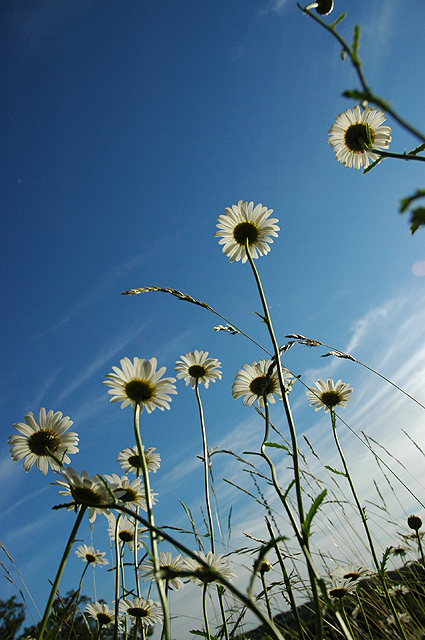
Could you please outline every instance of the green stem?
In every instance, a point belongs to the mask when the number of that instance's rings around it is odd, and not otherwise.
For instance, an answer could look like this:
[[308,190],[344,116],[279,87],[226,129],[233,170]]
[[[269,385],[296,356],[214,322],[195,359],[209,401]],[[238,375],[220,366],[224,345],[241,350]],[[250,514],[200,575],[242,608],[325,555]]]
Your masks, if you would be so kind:
[[203,613],[205,625],[205,628],[207,640],[211,640],[210,635],[208,618],[207,611],[207,605],[206,601],[207,593],[207,583],[204,583],[203,588]]
[[[119,605],[120,597],[119,593],[120,585],[120,559],[119,544],[118,533],[119,521],[121,517],[121,514],[118,514],[115,524],[114,548],[115,552],[115,612],[114,629],[114,633],[113,640],[117,640],[118,636]],[[127,633],[127,629],[125,627],[125,633]]]
[[263,591],[266,603],[267,611],[270,619],[273,619],[268,593],[267,585],[265,580],[265,576],[263,571],[261,571],[260,574],[261,582],[262,580]]
[[47,624],[50,613],[63,572],[70,552],[87,507],[82,505],[76,519],[76,521],[72,530],[63,554],[49,597],[40,626],[39,632],[37,636],[38,640],[42,640]]
[[214,530],[210,500],[209,489],[209,463],[210,461],[207,443],[205,424],[204,420],[203,409],[199,392],[198,381],[196,379],[195,391],[198,404],[202,434],[203,446],[204,470],[204,480],[205,498],[208,518],[209,526],[209,531],[211,542],[211,550],[214,555],[215,553],[215,549]]
[[378,561],[374,546],[373,541],[367,522],[365,514],[358,497],[341,447],[337,435],[335,409],[331,406],[330,410],[332,427],[335,443],[343,465],[345,473],[347,479],[360,516],[364,527],[369,546],[377,573],[378,573],[385,596],[394,618],[399,632],[403,640],[407,640],[405,633],[395,608],[387,587],[386,581]]
[[358,593],[358,589],[356,589],[355,593],[358,605],[361,612],[366,625],[369,637],[369,640],[374,640],[371,631],[366,614],[365,613],[364,609],[362,604]]
[[[146,459],[144,452],[140,434],[139,424],[140,412],[140,404],[137,403],[134,410],[134,431],[143,477],[145,494],[147,514],[149,524],[149,528],[152,557],[155,575],[155,580],[163,611],[164,627],[164,636],[165,640],[170,640],[171,637],[167,598],[162,579],[157,576],[160,569],[157,546],[157,536],[152,509],[152,500],[150,488],[149,475]],[[132,513],[133,517],[140,519],[139,515]]]
[[367,151],[380,156],[405,160],[405,161],[412,160],[422,161],[425,162],[425,157],[417,155],[409,154],[401,154],[390,152],[380,150],[369,147],[367,147]]
[[418,545],[421,555],[423,566],[424,568],[425,566],[425,559],[423,547],[421,537],[419,533],[419,530],[416,530],[416,534],[418,543]]

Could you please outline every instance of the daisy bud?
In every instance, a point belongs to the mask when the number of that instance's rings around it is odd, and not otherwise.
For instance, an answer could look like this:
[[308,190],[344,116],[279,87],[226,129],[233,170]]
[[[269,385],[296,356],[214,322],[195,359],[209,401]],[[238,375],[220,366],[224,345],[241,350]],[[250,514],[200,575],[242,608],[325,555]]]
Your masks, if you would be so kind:
[[414,530],[414,531],[418,532],[422,525],[422,521],[420,517],[415,515],[410,515],[407,520],[407,523],[410,529]]

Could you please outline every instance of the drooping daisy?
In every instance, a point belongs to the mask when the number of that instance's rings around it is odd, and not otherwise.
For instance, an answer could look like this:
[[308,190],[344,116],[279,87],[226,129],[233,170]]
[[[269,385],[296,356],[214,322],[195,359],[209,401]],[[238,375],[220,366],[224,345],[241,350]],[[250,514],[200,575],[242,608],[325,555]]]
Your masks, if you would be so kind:
[[79,546],[75,551],[76,555],[84,561],[90,564],[96,564],[100,566],[108,564],[108,560],[104,558],[107,552],[100,552],[99,550],[95,550],[93,546],[91,545],[88,546],[84,544]]
[[[134,550],[135,534],[136,528],[134,523],[126,516],[121,516],[118,522],[118,526],[117,526],[115,517],[112,513],[108,520],[108,533],[111,539],[114,540],[116,536],[123,545],[127,544],[132,553]],[[141,539],[143,537],[142,534],[146,529],[137,528],[137,544],[138,548],[142,547],[144,543]]]
[[113,387],[107,392],[112,395],[110,402],[122,402],[121,408],[131,405],[133,409],[139,404],[141,413],[144,407],[149,414],[156,408],[162,410],[171,408],[168,403],[171,399],[168,394],[176,394],[177,392],[173,383],[175,378],[166,378],[160,379],[167,369],[163,367],[156,371],[157,363],[156,357],[147,361],[135,357],[132,362],[127,356],[119,361],[122,368],[112,367],[114,372],[107,375],[103,384]]
[[358,565],[359,564],[351,563],[345,566],[338,566],[334,568],[331,572],[331,576],[336,579],[357,580],[361,579],[362,577],[367,576],[370,572],[367,568],[363,568]]
[[[273,361],[270,359],[266,362],[262,359],[258,363],[254,361],[250,365],[246,364],[238,371],[234,382],[232,386],[232,395],[236,399],[244,395],[243,404],[250,406],[257,400],[259,406],[264,408],[264,401],[263,396],[266,395],[267,401],[273,404],[275,403],[274,393],[276,394],[279,400],[282,400],[282,396],[276,367],[273,367],[271,374],[268,373]],[[282,374],[285,385],[290,381],[291,376],[288,370],[282,367]]]
[[[63,480],[58,480],[51,484],[56,484],[64,488],[59,493],[59,495],[71,495],[73,499],[67,510],[71,510],[75,507],[78,507],[87,503],[93,503],[99,505],[111,504],[111,498],[104,484],[97,475],[90,478],[87,472],[83,470],[80,476],[73,468],[69,467],[61,473]],[[91,506],[89,509],[89,519],[92,523],[96,518],[97,513],[103,513],[107,518],[110,514],[109,509],[101,509]]]
[[254,207],[253,202],[239,200],[238,205],[234,205],[230,208],[225,207],[225,215],[219,215],[217,227],[219,231],[215,232],[215,237],[221,237],[219,244],[224,245],[222,251],[229,257],[230,262],[242,260],[244,264],[248,259],[244,243],[247,239],[250,256],[255,259],[259,256],[266,255],[270,250],[269,243],[273,242],[272,236],[277,237],[279,229],[277,225],[278,219],[269,217],[273,211],[259,204]]
[[[210,550],[206,555],[201,551],[195,551],[196,554],[213,569],[223,577],[231,582],[232,577],[236,576],[235,572],[231,569],[225,560],[223,560],[223,554],[214,555]],[[190,581],[200,585],[207,583],[217,581],[213,573],[212,573],[197,561],[191,558],[184,558],[183,563],[186,570],[194,572],[195,575],[190,577]]]
[[327,15],[331,13],[334,7],[334,0],[318,0],[317,2],[313,2],[305,7],[304,11],[308,11],[311,9],[315,8],[316,12],[320,15]]
[[121,613],[125,615],[129,615],[133,624],[137,622],[141,623],[145,627],[153,625],[157,622],[162,622],[162,611],[160,603],[154,601],[150,599],[146,600],[135,596],[132,603],[130,599],[124,599],[120,601],[119,606]]
[[346,407],[348,401],[353,401],[350,396],[354,388],[350,388],[348,383],[343,383],[340,379],[334,384],[333,379],[328,379],[325,384],[324,380],[319,379],[315,384],[317,388],[310,387],[306,393],[311,406],[316,406],[314,411],[319,411],[323,406],[325,413],[337,406],[344,408]]
[[38,469],[46,476],[49,466],[55,471],[59,471],[60,467],[46,451],[46,447],[64,464],[70,464],[70,459],[67,454],[73,454],[78,452],[77,444],[79,439],[77,433],[73,432],[64,433],[73,423],[68,416],[62,418],[62,413],[49,410],[46,415],[46,408],[40,408],[38,422],[33,412],[28,412],[24,417],[25,423],[16,423],[12,425],[21,435],[11,435],[7,441],[11,448],[11,455],[14,461],[24,458],[24,468],[28,472],[35,462]]
[[207,389],[210,381],[215,382],[216,379],[221,379],[222,375],[220,369],[221,363],[216,359],[208,358],[209,352],[195,350],[194,352],[189,352],[181,356],[181,360],[177,360],[175,369],[178,379],[184,379],[187,387],[191,382],[191,388],[194,389],[197,383],[203,383]]
[[86,612],[94,619],[98,622],[100,628],[114,622],[115,618],[115,613],[114,609],[109,609],[108,605],[96,602],[91,604],[87,604],[86,608]]
[[328,590],[329,595],[333,598],[341,599],[348,594],[353,592],[357,586],[359,580],[344,579],[336,578],[332,578],[332,586]]
[[[131,508],[139,506],[143,511],[147,511],[146,504],[146,499],[143,484],[141,478],[135,478],[131,483],[128,477],[124,475],[120,478],[116,473],[104,476],[110,485],[110,488],[113,494],[117,496],[117,502],[123,503]],[[151,492],[151,498],[152,504],[155,503],[155,496],[158,495]]]
[[329,131],[328,141],[334,150],[336,159],[344,165],[358,169],[369,166],[369,160],[375,161],[379,156],[365,149],[365,145],[368,146],[368,128],[373,149],[387,149],[391,140],[391,128],[387,126],[381,126],[386,119],[381,111],[377,111],[371,107],[367,107],[362,114],[360,106],[356,105],[353,110],[349,109],[339,114]]
[[[119,462],[121,467],[126,473],[131,472],[136,475],[140,475],[142,471],[141,463],[137,446],[125,449],[120,452],[117,457],[117,462]],[[143,451],[146,461],[148,471],[155,473],[160,466],[160,460],[161,462],[160,454],[154,453],[155,448],[151,447],[146,450],[143,446]]]
[[[186,568],[180,553],[173,558],[171,552],[164,552],[160,551],[158,560],[160,568],[170,569],[173,571],[185,570]],[[140,565],[140,576],[143,577],[143,581],[154,578],[155,574],[153,561],[147,560]],[[176,590],[184,587],[184,583],[178,577],[170,578],[168,583]]]

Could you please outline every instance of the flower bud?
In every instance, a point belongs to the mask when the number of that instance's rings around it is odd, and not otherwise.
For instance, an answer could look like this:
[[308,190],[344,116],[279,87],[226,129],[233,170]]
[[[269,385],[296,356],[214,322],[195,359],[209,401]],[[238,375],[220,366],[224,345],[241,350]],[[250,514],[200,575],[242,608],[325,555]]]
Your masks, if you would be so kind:
[[415,515],[410,515],[407,520],[407,525],[408,523],[409,528],[417,532],[421,527],[422,525],[422,521],[420,517]]

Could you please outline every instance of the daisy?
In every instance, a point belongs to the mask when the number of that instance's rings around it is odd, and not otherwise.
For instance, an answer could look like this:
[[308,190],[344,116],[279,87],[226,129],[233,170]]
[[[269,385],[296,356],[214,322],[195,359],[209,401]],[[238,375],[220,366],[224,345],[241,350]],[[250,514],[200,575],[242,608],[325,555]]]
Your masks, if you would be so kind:
[[146,600],[135,596],[132,603],[130,599],[124,599],[120,601],[119,606],[122,614],[129,615],[133,624],[139,621],[144,627],[150,626],[162,621],[162,611],[160,603],[154,601],[150,599]]
[[346,407],[348,401],[353,401],[350,396],[354,388],[350,388],[348,383],[343,383],[340,379],[334,384],[333,379],[328,379],[326,383],[320,379],[315,383],[317,390],[313,387],[308,389],[306,393],[311,406],[317,405],[314,411],[319,411],[323,406],[325,413],[337,406],[344,408]]
[[304,8],[304,12],[314,8],[319,15],[327,15],[331,13],[334,7],[334,0],[318,0],[317,2],[313,2]]
[[208,352],[195,350],[194,352],[189,352],[185,355],[181,355],[181,360],[177,360],[175,369],[178,379],[184,379],[187,387],[190,382],[193,390],[198,383],[203,383],[207,389],[210,381],[215,382],[216,379],[221,379],[222,374],[219,370],[221,363],[216,359],[208,358]]
[[336,579],[357,580],[369,574],[369,570],[361,567],[357,564],[351,563],[345,566],[338,566],[331,571],[331,576]]
[[[127,544],[132,553],[134,550],[135,533],[136,529],[135,524],[126,516],[121,516],[118,522],[118,528],[117,526],[115,517],[112,513],[108,520],[108,533],[111,539],[114,540],[116,535],[122,545]],[[141,532],[147,530],[138,528],[137,531],[138,535],[137,546],[138,548],[142,547],[144,543],[140,538],[145,536],[141,536]]]
[[422,520],[419,516],[412,514],[407,519],[407,523],[409,527],[409,528],[417,532],[422,526]]
[[166,378],[160,379],[166,370],[165,366],[156,371],[157,363],[156,357],[147,361],[135,357],[132,362],[127,356],[119,361],[122,368],[112,367],[114,372],[107,375],[103,384],[113,387],[107,392],[112,395],[110,402],[122,402],[121,408],[131,405],[133,409],[139,404],[141,413],[144,406],[149,414],[156,408],[162,410],[170,408],[168,403],[171,399],[168,394],[177,394],[174,384],[175,378]]
[[[124,475],[120,477],[116,474],[104,476],[110,485],[110,488],[113,493],[117,495],[117,502],[125,503],[126,506],[133,507],[140,507],[143,511],[147,511],[146,504],[146,498],[144,490],[144,486],[140,478],[136,478],[130,483],[128,477]],[[156,501],[154,496],[158,495],[151,492],[151,500],[153,505]]]
[[[142,469],[139,456],[138,447],[134,446],[135,447],[123,449],[118,455],[117,460],[120,464],[120,466],[126,473],[131,472],[136,475],[140,475]],[[155,448],[151,447],[146,450],[143,446],[143,451],[147,466],[148,471],[155,473],[160,466],[161,459],[159,453],[154,453]]]
[[97,550],[96,551],[92,545],[88,546],[84,544],[79,546],[75,551],[76,555],[84,561],[90,564],[104,565],[108,565],[108,560],[104,558],[107,552],[101,552]]
[[[232,577],[236,576],[235,572],[230,568],[226,561],[222,560],[223,554],[214,555],[210,550],[206,555],[201,551],[195,552],[198,556],[225,579],[231,581]],[[191,558],[184,558],[183,561],[184,566],[187,571],[192,571],[195,575],[190,577],[191,582],[201,585],[207,583],[216,581],[215,576],[211,572],[198,562]]]
[[79,439],[77,433],[73,432],[64,433],[73,423],[68,416],[62,418],[62,413],[50,411],[46,414],[45,408],[40,408],[38,422],[33,412],[28,412],[24,417],[25,423],[16,423],[12,425],[21,435],[11,435],[8,439],[8,443],[11,447],[11,455],[14,461],[24,458],[24,468],[28,472],[35,462],[38,469],[46,476],[49,466],[55,471],[59,471],[60,467],[48,453],[47,449],[64,464],[70,464],[70,459],[67,454],[73,454],[78,452],[77,444]]
[[108,605],[96,602],[92,604],[87,604],[86,608],[86,612],[94,619],[98,622],[100,628],[114,622],[115,618],[115,613],[114,609],[109,609]]
[[242,260],[242,264],[246,262],[248,258],[245,248],[245,241],[248,240],[249,253],[253,259],[266,254],[270,251],[269,243],[273,242],[272,236],[277,237],[279,229],[277,225],[278,219],[268,217],[274,211],[259,204],[254,208],[253,202],[239,200],[238,205],[232,205],[232,208],[225,208],[225,215],[219,215],[217,226],[219,230],[215,233],[215,237],[221,237],[218,243],[224,245],[222,251],[229,257],[230,262]]
[[329,595],[333,598],[342,599],[346,595],[353,592],[357,586],[358,580],[345,579],[337,578],[333,578],[331,587],[328,591]]
[[369,166],[369,160],[375,161],[379,156],[365,148],[368,144],[370,134],[371,146],[375,149],[387,149],[391,140],[391,128],[387,126],[381,126],[386,119],[381,111],[377,111],[371,107],[367,107],[363,113],[358,105],[338,115],[329,132],[328,142],[334,149],[336,159],[344,165],[356,169]]
[[[100,479],[98,475],[93,476],[91,479],[86,471],[82,470],[81,477],[73,468],[69,467],[61,473],[63,480],[58,480],[51,484],[56,484],[64,488],[59,493],[59,495],[71,495],[73,500],[69,505],[68,510],[72,510],[75,507],[88,502],[100,505],[111,503],[111,498],[104,484]],[[107,518],[110,514],[110,511],[106,509],[99,509],[95,507],[89,507],[89,521],[93,522],[96,518],[97,513],[103,513]]]
[[[181,554],[176,555],[173,559],[171,552],[164,552],[160,551],[158,560],[160,568],[170,569],[173,571],[185,570],[184,560],[181,558]],[[154,578],[155,574],[153,562],[149,560],[144,561],[140,566],[141,571],[140,575],[144,581]],[[172,586],[176,590],[184,587],[184,583],[177,576],[168,580],[168,584]]]
[[[243,404],[250,406],[257,400],[259,406],[264,408],[264,394],[270,403],[275,404],[274,394],[276,394],[279,400],[282,400],[282,396],[276,367],[273,367],[272,373],[268,375],[269,370],[273,362],[272,358],[267,361],[261,359],[258,363],[253,361],[250,365],[246,364],[238,371],[234,382],[232,386],[232,395],[236,399],[244,395]],[[289,383],[291,377],[288,370],[282,367],[282,375],[285,384]]]

